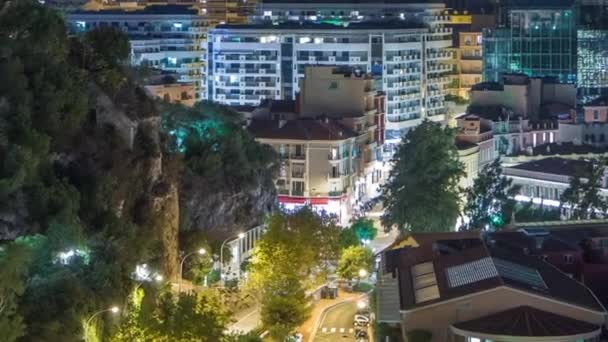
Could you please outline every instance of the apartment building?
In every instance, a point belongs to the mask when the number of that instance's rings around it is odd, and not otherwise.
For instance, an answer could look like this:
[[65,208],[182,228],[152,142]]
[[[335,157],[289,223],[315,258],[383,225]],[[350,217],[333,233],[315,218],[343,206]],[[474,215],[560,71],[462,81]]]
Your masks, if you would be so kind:
[[559,131],[560,141],[572,143],[578,145],[590,145],[595,147],[604,148],[608,146],[608,98],[604,96],[594,99],[583,106],[581,115],[573,116],[567,120],[560,120],[559,125]]
[[[551,157],[542,159],[530,161],[504,168],[504,175],[513,180],[513,184],[521,186],[520,194],[516,196],[517,200],[525,202],[531,201],[536,204],[541,204],[556,207],[560,207],[560,198],[564,191],[569,187],[570,179],[579,175],[579,172],[589,170],[592,164],[592,160],[576,159],[569,159],[557,157]],[[604,198],[608,197],[607,180],[605,176],[601,181],[599,194]]]
[[229,105],[257,104],[264,99],[294,99],[300,90],[299,84],[304,75],[305,67],[311,65],[348,66],[365,73],[372,73],[379,89],[386,93],[385,121],[387,149],[391,150],[406,131],[426,118],[436,121],[445,121],[446,108],[444,98],[449,66],[442,63],[451,57],[444,49],[450,46],[450,29],[441,27],[430,29],[404,21],[396,21],[388,23],[377,23],[365,22],[340,25],[313,23],[289,23],[230,26],[221,25],[209,31],[209,86],[209,99]]
[[102,0],[99,2],[94,1],[86,7],[92,8],[103,9],[142,10],[148,6],[163,5],[179,5],[192,7],[197,10],[199,14],[203,15],[210,25],[214,25],[220,23],[232,23],[237,24],[242,23],[246,23],[249,17],[254,13],[257,2],[256,0]]
[[422,330],[430,333],[432,342],[527,341],[532,342],[550,341],[554,342],[597,341],[606,322],[607,312],[601,303],[589,288],[538,257],[517,252],[486,240],[476,231],[451,233],[425,233],[413,234],[396,242],[383,253],[378,274],[378,321],[400,327],[405,341],[413,330]]
[[452,64],[452,72],[450,76],[451,80],[449,87],[449,93],[462,99],[469,100],[469,89],[475,84],[482,82],[483,63],[482,58],[482,30],[485,28],[493,27],[495,22],[495,16],[487,14],[474,14],[466,12],[454,12],[450,13],[450,26],[453,30]]
[[128,11],[122,10],[81,11],[72,13],[67,16],[67,20],[70,30],[74,33],[80,33],[102,26],[112,26],[121,29],[128,35],[131,47],[131,64],[136,65],[143,65],[164,70],[178,74],[177,82],[192,83],[196,86],[196,100],[207,99],[206,76],[206,40],[207,22],[198,12],[185,6],[166,5],[164,6],[151,6],[141,9]]
[[248,128],[258,141],[272,146],[280,154],[282,165],[276,183],[279,194],[279,203],[288,207],[310,204],[313,208],[337,215],[341,220],[347,220],[352,213],[351,209],[378,195],[379,185],[387,174],[382,159],[382,128],[384,101],[384,94],[372,90],[373,80],[369,74],[361,74],[330,67],[308,67],[305,72],[301,94],[297,101],[280,100],[276,106],[267,100],[254,114]]

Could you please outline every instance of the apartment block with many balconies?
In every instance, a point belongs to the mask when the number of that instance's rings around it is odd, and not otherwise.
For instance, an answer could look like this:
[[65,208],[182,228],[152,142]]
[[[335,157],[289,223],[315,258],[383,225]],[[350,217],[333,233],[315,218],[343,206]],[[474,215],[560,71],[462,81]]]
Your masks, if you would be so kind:
[[130,11],[120,10],[82,11],[72,13],[66,18],[72,32],[77,33],[85,32],[96,27],[111,26],[121,29],[128,35],[131,48],[131,64],[136,65],[143,65],[164,70],[178,75],[177,82],[194,83],[196,90],[196,100],[206,99],[207,94],[205,73],[206,69],[206,42],[207,22],[199,15],[197,10],[191,9],[185,6],[166,5],[164,6],[150,6],[143,9]]

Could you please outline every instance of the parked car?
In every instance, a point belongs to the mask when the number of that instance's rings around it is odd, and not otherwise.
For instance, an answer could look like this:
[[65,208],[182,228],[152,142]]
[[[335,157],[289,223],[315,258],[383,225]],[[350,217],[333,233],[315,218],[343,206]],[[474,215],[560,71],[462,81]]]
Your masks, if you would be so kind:
[[370,317],[358,314],[354,316],[354,320],[355,326],[368,326],[370,322]]

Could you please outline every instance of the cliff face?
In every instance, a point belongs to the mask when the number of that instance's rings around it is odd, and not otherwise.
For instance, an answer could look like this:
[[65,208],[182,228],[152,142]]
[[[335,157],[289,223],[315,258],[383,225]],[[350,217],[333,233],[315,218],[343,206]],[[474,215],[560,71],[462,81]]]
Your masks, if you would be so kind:
[[270,174],[264,174],[258,173],[244,188],[234,189],[229,187],[223,188],[218,188],[217,184],[211,184],[204,178],[190,175],[182,177],[180,191],[180,205],[183,211],[182,218],[188,220],[192,228],[208,232],[211,239],[218,240],[240,231],[246,230],[261,224],[265,216],[276,206],[276,192]]

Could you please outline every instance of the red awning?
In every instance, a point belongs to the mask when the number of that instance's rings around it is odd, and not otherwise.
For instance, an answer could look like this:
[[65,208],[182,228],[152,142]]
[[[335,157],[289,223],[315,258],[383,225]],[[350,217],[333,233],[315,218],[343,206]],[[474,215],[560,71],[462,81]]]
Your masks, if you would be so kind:
[[314,198],[310,198],[310,204],[313,205],[327,205],[329,202],[329,198],[325,197],[318,197]]
[[279,195],[278,198],[279,203],[290,204],[305,204],[306,200],[306,198],[304,197],[294,197],[282,195]]

